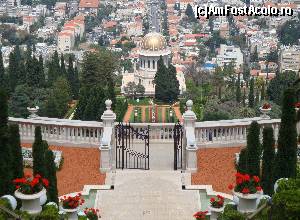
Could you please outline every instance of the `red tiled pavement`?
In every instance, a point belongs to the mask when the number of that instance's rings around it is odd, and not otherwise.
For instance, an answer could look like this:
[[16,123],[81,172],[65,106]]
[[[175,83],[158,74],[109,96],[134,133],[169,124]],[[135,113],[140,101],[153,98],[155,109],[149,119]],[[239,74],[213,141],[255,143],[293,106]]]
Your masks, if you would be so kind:
[[235,153],[239,153],[242,147],[232,147],[228,148],[212,148],[202,149],[198,150],[197,154],[198,162],[198,172],[193,174],[192,175],[192,184],[199,185],[212,185],[214,190],[219,192],[230,193],[228,186],[230,183],[234,183],[236,170],[234,164],[235,157]]
[[[98,148],[85,148],[69,147],[65,147],[49,146],[53,150],[58,150],[62,151],[63,156],[64,160],[62,165],[62,169],[57,172],[58,187],[59,195],[63,195],[68,193],[80,191],[82,190],[84,185],[99,185],[105,183],[105,174],[101,174],[99,170],[100,160],[100,153]],[[25,173],[31,172],[31,169],[25,169]],[[23,145],[22,146],[28,147],[31,145]]]

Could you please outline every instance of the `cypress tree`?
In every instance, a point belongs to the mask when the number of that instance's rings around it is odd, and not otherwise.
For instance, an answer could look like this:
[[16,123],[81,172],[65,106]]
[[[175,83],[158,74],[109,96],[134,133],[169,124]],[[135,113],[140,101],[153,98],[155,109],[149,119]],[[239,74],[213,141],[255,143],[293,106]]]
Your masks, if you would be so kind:
[[295,93],[293,89],[289,88],[284,93],[282,104],[282,111],[281,122],[279,132],[277,149],[278,149],[275,159],[275,181],[280,178],[287,178],[296,177],[297,153],[297,141],[296,118],[296,114],[294,106],[295,102]]
[[37,63],[38,68],[39,82],[39,87],[44,87],[45,85],[45,76],[43,63],[43,59],[42,55],[40,55]]
[[261,88],[261,100],[265,100],[265,83],[264,80]]
[[5,91],[0,89],[0,196],[7,194],[11,194],[13,192],[12,183],[12,178],[13,178],[11,166],[12,160],[10,147],[8,143],[7,125],[8,117],[7,96],[5,92],[3,92]]
[[170,63],[168,70],[168,75],[170,82],[170,87],[167,89],[169,90],[168,95],[170,97],[169,102],[173,102],[177,100],[180,93],[179,86],[179,81],[177,79],[176,68],[171,64]]
[[60,71],[61,75],[60,76],[66,77],[67,76],[67,72],[65,66],[64,58],[63,54],[61,54],[60,65]]
[[255,98],[255,105],[256,107],[259,103],[260,99],[259,95],[259,91],[257,88]]
[[239,159],[237,167],[237,171],[241,173],[248,173],[247,158],[247,149],[245,148],[241,150],[239,157]]
[[243,107],[246,107],[246,90],[244,87],[243,94]]
[[13,124],[9,126],[9,143],[11,150],[11,154],[13,158],[12,163],[12,171],[13,179],[23,177],[24,173],[23,172],[23,160],[21,144],[20,142],[19,127],[17,124]]
[[169,82],[168,76],[167,69],[163,62],[162,56],[161,56],[157,64],[157,70],[154,81],[155,83],[155,99],[159,100],[160,101],[168,101],[168,97],[169,98],[165,93],[165,89],[167,88],[167,85]]
[[262,146],[263,150],[262,167],[262,172],[261,181],[264,194],[272,195],[273,193],[273,188],[274,180],[273,175],[274,169],[275,149],[275,142],[274,138],[273,129],[272,127],[265,127],[263,130],[263,142]]
[[260,157],[261,149],[259,136],[260,134],[260,129],[259,124],[255,121],[251,123],[247,137],[247,160],[248,174],[250,175],[254,175],[259,176],[260,172]]
[[8,69],[9,83],[10,91],[14,91],[15,87],[17,86],[18,78],[18,65],[14,51],[12,51],[9,56],[9,65]]
[[5,71],[3,63],[3,59],[2,52],[0,49],[0,88],[6,89],[7,87],[7,86]]
[[115,85],[112,77],[110,77],[108,81],[108,96],[109,98],[112,102],[112,107],[113,111],[115,109],[116,101],[115,89]]
[[240,71],[238,74],[238,79],[236,83],[236,100],[239,104],[241,101],[241,90],[240,75]]
[[80,86],[79,75],[77,66],[75,67],[74,78],[74,82],[75,80],[74,87],[74,98],[77,99],[78,97]]
[[48,149],[45,154],[45,158],[46,168],[47,172],[46,177],[49,181],[49,186],[47,190],[47,197],[48,201],[52,202],[56,202],[54,203],[58,204],[58,196],[57,183],[56,170],[56,166],[54,161],[55,159],[54,155],[52,151]]
[[42,139],[41,127],[39,126],[38,125],[35,129],[35,139],[32,148],[33,166],[33,173],[34,175],[39,174],[44,177],[46,172],[45,163],[45,146]]
[[68,67],[67,75],[67,79],[69,83],[71,90],[73,99],[75,95],[75,88],[76,90],[75,85],[76,87],[75,82],[75,73],[73,65],[73,61],[72,56],[69,56]]
[[52,59],[49,63],[48,74],[48,85],[52,85],[52,83],[58,78],[60,71],[61,73],[59,62],[59,58],[58,53],[59,52],[55,51],[52,57]]
[[84,114],[85,109],[89,99],[89,90],[87,88],[83,87],[80,90],[79,95],[79,99],[77,107],[75,112],[74,119],[79,119],[83,120]]
[[248,99],[248,106],[251,108],[255,107],[254,106],[254,78],[251,78],[250,83],[250,87]]

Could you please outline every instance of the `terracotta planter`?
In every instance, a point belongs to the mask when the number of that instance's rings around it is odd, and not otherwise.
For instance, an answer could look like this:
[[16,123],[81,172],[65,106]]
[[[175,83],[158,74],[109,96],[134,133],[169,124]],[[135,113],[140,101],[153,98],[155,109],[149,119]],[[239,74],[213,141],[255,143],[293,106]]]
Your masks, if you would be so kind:
[[77,208],[73,209],[68,209],[62,208],[62,212],[63,210],[66,214],[68,218],[68,220],[78,220],[78,210]]
[[271,110],[271,108],[265,109],[261,107],[260,108],[260,112],[262,113],[261,117],[264,118],[270,118],[268,115]]
[[210,216],[210,220],[217,220],[217,219],[219,216],[224,210],[224,206],[220,208],[215,208],[211,206],[209,206],[208,209],[209,209],[211,214]]
[[29,194],[24,194],[22,193],[18,190],[15,191],[15,197],[21,200],[22,201],[22,205],[21,209],[22,211],[26,211],[30,214],[32,215],[36,215],[40,213],[42,210],[42,208],[40,204],[40,198],[46,194],[46,191],[44,187],[41,191],[37,193],[28,195]]
[[260,193],[250,194],[244,194],[237,192],[234,191],[233,194],[237,196],[239,199],[238,205],[237,206],[237,210],[242,213],[249,213],[254,212],[257,208],[257,200],[261,195]]

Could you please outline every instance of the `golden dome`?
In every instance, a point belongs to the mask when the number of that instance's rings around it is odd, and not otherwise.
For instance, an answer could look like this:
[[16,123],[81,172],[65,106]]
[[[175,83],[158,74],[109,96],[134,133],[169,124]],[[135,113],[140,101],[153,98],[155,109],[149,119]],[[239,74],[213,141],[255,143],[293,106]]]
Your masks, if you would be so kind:
[[163,50],[167,48],[167,44],[165,39],[164,36],[159,33],[155,32],[151,32],[153,33],[149,33],[146,35],[144,37],[141,44],[141,49],[143,50],[154,51],[158,51]]

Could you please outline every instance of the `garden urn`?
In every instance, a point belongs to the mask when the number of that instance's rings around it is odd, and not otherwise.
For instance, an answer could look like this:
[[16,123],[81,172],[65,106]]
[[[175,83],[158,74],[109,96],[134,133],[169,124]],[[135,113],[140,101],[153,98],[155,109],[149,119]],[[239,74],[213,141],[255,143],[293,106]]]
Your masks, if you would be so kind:
[[211,214],[210,216],[210,220],[217,220],[219,216],[224,210],[224,206],[219,208],[214,208],[216,207],[209,206],[208,209],[209,209]]
[[24,211],[25,211],[32,215],[36,215],[40,213],[42,211],[42,207],[40,203],[40,198],[46,194],[46,190],[44,187],[40,192],[33,194],[24,194],[22,193],[18,190],[15,191],[15,197],[21,200],[22,201],[22,205],[21,210]]
[[71,220],[78,220],[78,210],[77,208],[71,209],[62,208],[62,212],[63,210],[66,214],[68,218],[66,219]]
[[257,208],[257,199],[262,195],[259,193],[249,194],[245,194],[237,192],[234,191],[233,194],[239,198],[239,201],[237,206],[237,210],[242,213],[249,213],[254,212]]

